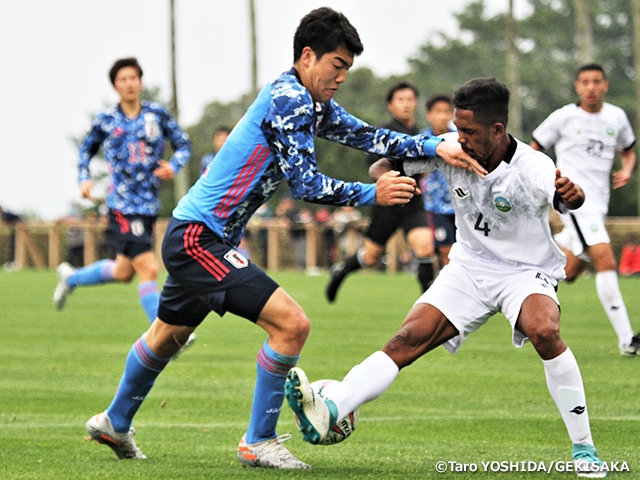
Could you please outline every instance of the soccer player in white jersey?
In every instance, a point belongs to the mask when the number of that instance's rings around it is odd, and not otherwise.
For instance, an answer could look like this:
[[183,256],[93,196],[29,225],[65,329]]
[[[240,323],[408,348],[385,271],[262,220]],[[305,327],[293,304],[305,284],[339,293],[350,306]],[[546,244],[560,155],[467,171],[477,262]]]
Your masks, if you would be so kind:
[[620,108],[603,101],[609,85],[602,67],[597,64],[587,64],[579,69],[574,86],[580,98],[580,103],[567,105],[553,112],[533,133],[532,147],[538,150],[545,150],[555,146],[558,168],[584,188],[586,197],[583,207],[578,211],[560,215],[565,228],[554,238],[567,256],[566,281],[573,281],[591,261],[596,271],[596,287],[599,298],[618,337],[619,350],[622,355],[629,356],[640,355],[640,334],[634,335],[618,283],[616,261],[604,223],[608,210],[610,190],[610,177],[616,151],[620,152],[622,169],[613,173],[613,189],[625,186],[630,179],[636,160],[634,149],[635,137],[625,112]]
[[416,301],[400,330],[384,347],[353,368],[343,380],[323,390],[327,402],[315,396],[303,371],[297,367],[290,370],[285,388],[288,403],[300,421],[300,429],[305,440],[314,444],[320,442],[334,424],[359,406],[380,396],[393,382],[401,369],[442,344],[453,354],[469,336],[495,314],[501,311],[511,324],[513,345],[520,348],[528,339],[542,359],[549,391],[561,414],[573,445],[573,457],[581,475],[598,478],[606,475],[593,444],[581,374],[573,353],[561,338],[559,324],[560,312],[556,288],[564,273],[565,257],[553,240],[548,222],[550,206],[563,211],[580,207],[585,200],[582,189],[556,169],[549,157],[507,134],[509,91],[505,85],[492,78],[478,78],[469,81],[457,89],[454,98],[456,132],[443,135],[446,142],[457,144],[489,172],[484,178],[466,170],[449,168],[440,158],[404,162],[404,171],[410,175],[438,168],[443,172],[450,187],[456,217],[457,239],[450,252],[450,263],[443,268],[431,287]]

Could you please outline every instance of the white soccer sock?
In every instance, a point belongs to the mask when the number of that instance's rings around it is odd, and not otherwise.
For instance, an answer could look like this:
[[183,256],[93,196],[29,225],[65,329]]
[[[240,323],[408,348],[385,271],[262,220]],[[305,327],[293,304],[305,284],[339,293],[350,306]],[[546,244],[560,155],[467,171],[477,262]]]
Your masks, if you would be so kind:
[[338,410],[338,422],[361,405],[377,398],[390,386],[398,375],[399,369],[393,360],[382,351],[378,351],[367,358],[361,363],[353,367],[341,382],[333,384],[323,392],[335,403]]
[[599,298],[610,321],[618,337],[619,345],[629,345],[634,334],[629,319],[624,301],[619,288],[617,273],[613,270],[595,273],[596,287]]
[[593,445],[583,383],[577,361],[568,347],[564,352],[555,358],[543,361],[548,389],[560,412],[570,437],[573,444],[586,444]]

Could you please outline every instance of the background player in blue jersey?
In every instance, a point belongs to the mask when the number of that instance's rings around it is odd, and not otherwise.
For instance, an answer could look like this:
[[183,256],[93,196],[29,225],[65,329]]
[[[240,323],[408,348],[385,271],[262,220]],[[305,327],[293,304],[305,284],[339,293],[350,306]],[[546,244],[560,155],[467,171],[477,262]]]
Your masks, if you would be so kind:
[[[456,238],[455,213],[450,197],[448,184],[441,170],[434,170],[423,177],[421,186],[423,191],[425,209],[434,232],[435,246],[439,259],[440,269],[448,263],[448,254]],[[436,136],[453,131],[450,125],[453,117],[453,108],[451,99],[448,95],[438,94],[430,97],[426,102],[426,117],[431,126],[421,132],[427,135]]]
[[[91,129],[80,145],[79,152],[79,174],[78,179],[83,197],[96,201],[92,195],[93,183],[90,178],[89,164],[101,146],[111,173],[111,181],[107,201],[109,209],[109,227],[115,234],[117,255],[115,260],[103,259],[76,271],[71,265],[65,262],[58,267],[59,280],[53,299],[55,307],[59,310],[63,308],[69,294],[78,286],[94,285],[109,282],[129,282],[137,273],[139,300],[150,322],[156,318],[159,296],[156,281],[158,266],[152,246],[152,234],[159,208],[158,194],[161,180],[169,180],[188,162],[190,155],[190,144],[188,138],[162,105],[141,101],[142,85],[142,69],[135,58],[124,58],[116,61],[110,70],[109,75],[112,85],[121,98],[119,103],[94,117]],[[175,153],[169,161],[162,160],[166,139],[171,143]]]
[[436,153],[456,165],[483,170],[480,166],[458,148],[441,143],[439,139],[420,136],[414,137],[372,127],[349,114],[332,100],[357,55],[363,50],[357,31],[343,15],[328,8],[319,8],[303,18],[294,36],[294,67],[266,85],[235,128],[208,168],[174,210],[163,243],[163,259],[169,275],[161,293],[157,319],[131,349],[117,393],[108,409],[88,420],[87,429],[93,439],[112,448],[119,458],[145,458],[133,441],[130,430],[133,417],[164,367],[211,310],[221,316],[229,312],[250,320],[266,331],[268,336],[257,356],[257,377],[249,426],[238,447],[238,458],[242,464],[253,467],[307,469],[308,465],[295,458],[281,443],[290,436],[277,436],[276,427],[283,401],[286,372],[296,364],[310,329],[309,321],[301,307],[264,272],[244,258],[236,249],[250,216],[286,181],[293,197],[312,202],[338,205],[401,204],[408,202],[417,190],[415,181],[396,172],[387,173],[375,184],[342,181],[327,177],[318,171],[314,149],[314,136],[392,157],[419,157]]

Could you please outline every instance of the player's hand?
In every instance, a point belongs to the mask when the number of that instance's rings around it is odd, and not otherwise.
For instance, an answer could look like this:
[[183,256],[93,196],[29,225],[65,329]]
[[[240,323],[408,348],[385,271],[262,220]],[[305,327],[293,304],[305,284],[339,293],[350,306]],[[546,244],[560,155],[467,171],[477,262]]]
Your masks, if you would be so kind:
[[488,173],[485,168],[481,166],[478,162],[467,154],[460,148],[447,143],[443,141],[438,144],[436,148],[436,155],[452,166],[476,172],[480,177],[484,177]]
[[575,209],[580,207],[584,203],[585,195],[582,189],[579,185],[575,184],[567,177],[562,176],[561,171],[557,168],[556,171],[555,188],[558,193],[567,207],[571,209]]
[[163,180],[169,180],[175,177],[175,172],[173,168],[169,162],[165,160],[161,160],[158,162],[160,166],[153,171],[153,175]]
[[400,172],[396,171],[390,171],[380,176],[376,184],[376,196],[375,203],[382,206],[401,205],[408,203],[415,194],[421,193],[416,182],[413,178],[405,176],[400,176]]
[[99,203],[101,201],[98,199],[94,198],[91,194],[91,193],[93,186],[93,182],[90,180],[84,180],[79,184],[81,194],[83,198],[87,198],[95,203]]
[[623,187],[630,181],[631,177],[631,173],[623,169],[613,173],[613,188],[615,189]]

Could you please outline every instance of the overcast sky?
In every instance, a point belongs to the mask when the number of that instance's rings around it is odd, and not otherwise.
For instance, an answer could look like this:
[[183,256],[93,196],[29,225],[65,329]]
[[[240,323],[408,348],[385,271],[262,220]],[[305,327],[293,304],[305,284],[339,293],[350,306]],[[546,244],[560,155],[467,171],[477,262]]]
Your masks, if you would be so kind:
[[[91,116],[118,99],[108,80],[107,71],[116,58],[136,56],[144,69],[143,83],[150,87],[160,87],[163,101],[170,97],[169,0],[3,0],[0,12],[0,62],[3,72],[0,78],[0,206],[18,213],[33,213],[48,221],[64,216],[72,202],[80,199],[77,187],[77,154],[71,138],[83,136],[89,128]],[[415,55],[419,46],[441,32],[456,33],[456,21],[451,13],[461,11],[469,1],[413,0],[255,0],[257,20],[259,87],[292,65],[292,36],[302,16],[319,6],[330,6],[343,12],[358,30],[365,48],[364,53],[356,59],[355,67],[368,66],[379,76],[408,72],[406,59]],[[205,105],[215,100],[226,101],[236,99],[250,88],[250,43],[248,0],[175,0],[176,10],[178,93],[181,126],[186,127],[197,122]],[[507,10],[508,0],[485,0],[491,13]]]

